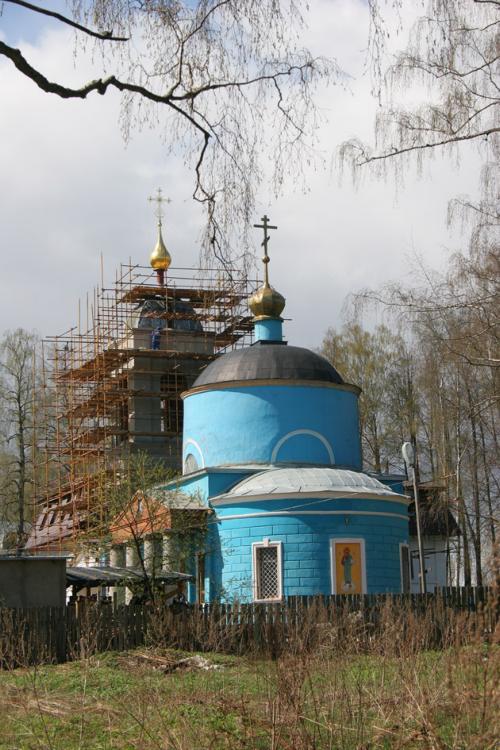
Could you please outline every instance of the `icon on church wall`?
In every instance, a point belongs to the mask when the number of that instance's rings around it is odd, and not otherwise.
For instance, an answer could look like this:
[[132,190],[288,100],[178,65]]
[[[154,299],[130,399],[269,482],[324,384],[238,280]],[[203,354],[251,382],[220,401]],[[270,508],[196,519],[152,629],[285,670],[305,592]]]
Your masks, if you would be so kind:
[[363,563],[361,546],[361,542],[353,542],[339,541],[334,543],[335,557],[336,594],[359,594],[363,593],[363,572],[362,567]]

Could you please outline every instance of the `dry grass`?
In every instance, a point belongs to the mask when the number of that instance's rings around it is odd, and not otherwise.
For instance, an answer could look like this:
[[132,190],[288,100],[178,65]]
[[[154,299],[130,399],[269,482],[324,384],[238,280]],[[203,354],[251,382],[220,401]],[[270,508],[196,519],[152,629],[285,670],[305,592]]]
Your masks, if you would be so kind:
[[135,750],[265,750],[375,750],[386,748],[417,750],[491,750],[499,746],[499,647],[488,617],[450,612],[445,630],[440,623],[440,649],[429,649],[429,642],[436,637],[435,626],[426,613],[402,617],[387,607],[371,628],[360,618],[349,613],[331,626],[317,610],[305,619],[302,631],[290,634],[277,659],[255,654],[242,657],[208,653],[209,660],[221,667],[213,671],[169,669],[173,662],[186,655],[156,643],[155,648],[120,654],[95,655],[64,665],[21,668],[0,673],[0,748],[4,750],[42,748],[57,750],[128,748]]

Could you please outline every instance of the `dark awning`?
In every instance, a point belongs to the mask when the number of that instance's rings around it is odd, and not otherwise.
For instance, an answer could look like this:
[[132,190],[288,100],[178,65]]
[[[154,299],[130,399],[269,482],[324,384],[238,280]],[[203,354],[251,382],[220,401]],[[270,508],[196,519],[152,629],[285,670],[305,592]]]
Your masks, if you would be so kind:
[[[124,586],[144,582],[146,577],[142,568],[129,568],[105,566],[101,567],[91,567],[76,566],[67,568],[66,573],[67,586],[76,585],[80,588],[87,586],[91,587],[100,586]],[[179,581],[185,581],[192,580],[193,576],[184,573],[166,570],[162,570],[154,574],[154,580],[158,582],[167,583],[175,583]]]

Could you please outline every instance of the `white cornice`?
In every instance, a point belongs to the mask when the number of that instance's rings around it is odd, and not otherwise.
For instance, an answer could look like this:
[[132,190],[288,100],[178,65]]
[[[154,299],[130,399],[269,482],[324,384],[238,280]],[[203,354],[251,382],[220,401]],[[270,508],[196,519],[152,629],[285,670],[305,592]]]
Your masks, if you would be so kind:
[[315,499],[346,499],[344,500],[354,499],[371,500],[409,505],[411,501],[407,496],[392,493],[387,495],[360,491],[355,491],[347,487],[341,490],[313,491],[307,491],[303,492],[297,491],[287,493],[244,495],[231,495],[227,493],[210,498],[210,503],[216,507],[240,504],[250,502],[285,500],[300,498]]
[[314,516],[318,515],[325,516],[335,515],[350,516],[377,516],[397,518],[408,521],[410,516],[398,513],[375,511],[354,511],[350,510],[328,511],[303,511],[299,510],[295,511],[279,510],[281,511],[273,511],[243,514],[238,514],[223,516],[217,516],[217,520],[221,522],[229,520],[236,520],[261,517],[288,516]]
[[233,388],[251,388],[267,386],[278,387],[307,387],[329,389],[351,392],[358,396],[362,392],[358,386],[351,384],[339,384],[326,381],[295,380],[281,379],[270,379],[241,380],[227,381],[194,387],[180,394],[182,399],[199,393],[220,390],[225,390]]

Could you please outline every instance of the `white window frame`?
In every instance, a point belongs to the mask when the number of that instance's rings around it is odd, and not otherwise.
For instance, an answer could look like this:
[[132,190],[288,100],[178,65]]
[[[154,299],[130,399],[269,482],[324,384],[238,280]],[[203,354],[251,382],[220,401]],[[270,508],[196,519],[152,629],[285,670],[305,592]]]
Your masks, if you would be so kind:
[[[401,586],[401,593],[411,593],[412,585],[412,574],[411,551],[410,546],[408,542],[399,543],[400,574]],[[403,563],[402,548],[405,547],[408,551],[408,574],[409,588],[408,592],[404,592],[404,587],[403,583],[404,579],[403,574]]]
[[345,592],[337,592],[336,587],[335,544],[360,544],[361,556],[361,564],[362,568],[361,573],[361,594],[367,594],[366,573],[366,565],[365,540],[362,538],[331,537],[330,540],[330,559],[331,581],[331,591],[333,595]]
[[[282,600],[283,596],[283,570],[282,541],[273,541],[266,538],[259,542],[252,543],[252,579],[253,601],[258,602],[278,602]],[[258,557],[258,549],[263,548],[268,548],[271,547],[277,547],[277,561],[278,593],[277,597],[263,599],[258,597],[259,586],[258,575],[258,567],[257,563]]]

